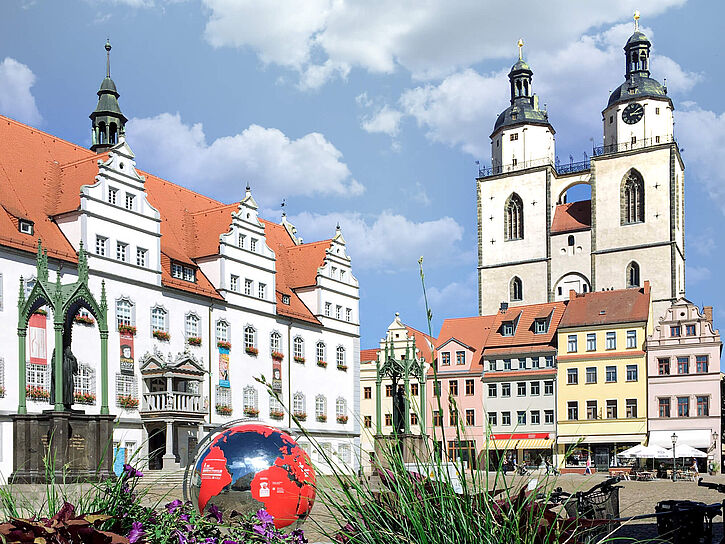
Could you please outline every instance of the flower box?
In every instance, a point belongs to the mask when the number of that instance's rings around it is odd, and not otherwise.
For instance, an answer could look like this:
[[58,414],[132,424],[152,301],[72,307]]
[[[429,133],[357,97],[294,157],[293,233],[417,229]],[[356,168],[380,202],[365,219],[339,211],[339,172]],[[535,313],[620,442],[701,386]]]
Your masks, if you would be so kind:
[[137,409],[139,405],[139,399],[133,397],[129,395],[117,395],[117,401],[118,405],[123,408],[129,410]]
[[92,393],[74,393],[74,402],[78,404],[89,405],[94,405],[96,402],[96,395]]
[[305,358],[301,356],[294,356],[293,358],[295,362],[302,364],[306,363],[305,362]]
[[346,372],[348,368],[348,366],[344,364],[338,364],[337,367],[338,370],[344,371]]
[[92,326],[95,324],[95,320],[91,317],[90,316],[78,314],[74,316],[74,322],[88,326]]
[[34,387],[26,386],[26,397],[31,400],[40,401],[46,401],[50,399],[50,392],[42,387]]
[[248,346],[246,347],[245,348],[245,352],[250,355],[256,357],[258,354],[258,350],[256,347],[252,346]]
[[259,413],[259,410],[253,407],[245,407],[243,411],[244,415],[248,416],[249,417],[258,417]]
[[316,416],[316,421],[321,422],[326,422],[327,420],[327,416],[324,414],[320,414]]
[[163,341],[167,341],[167,343],[170,339],[170,335],[168,332],[161,330],[155,330],[152,332],[152,336],[157,339]]
[[272,351],[271,353],[271,357],[273,360],[282,361],[284,357],[284,355],[282,352],[276,351]]
[[195,346],[199,346],[203,343],[201,337],[189,336],[191,337],[187,337],[187,343],[190,345]]
[[284,412],[282,411],[270,411],[270,418],[277,420],[282,420],[284,416]]
[[38,309],[33,312],[33,314],[38,315],[46,316],[48,315],[46,310],[42,309]]
[[338,423],[345,424],[348,422],[348,416],[346,415],[338,415],[336,419]]
[[224,405],[218,404],[216,406],[216,413],[220,415],[226,416],[230,416],[232,413],[232,407]]
[[137,331],[136,327],[131,325],[126,325],[120,324],[118,328],[119,333],[124,333],[129,334],[133,336],[135,336]]
[[325,368],[327,367],[327,362],[323,360],[318,360],[317,362],[317,366]]
[[301,421],[305,421],[307,417],[307,414],[303,412],[294,412],[293,414],[297,419]]
[[217,347],[223,349],[231,350],[231,342],[225,341],[217,341]]

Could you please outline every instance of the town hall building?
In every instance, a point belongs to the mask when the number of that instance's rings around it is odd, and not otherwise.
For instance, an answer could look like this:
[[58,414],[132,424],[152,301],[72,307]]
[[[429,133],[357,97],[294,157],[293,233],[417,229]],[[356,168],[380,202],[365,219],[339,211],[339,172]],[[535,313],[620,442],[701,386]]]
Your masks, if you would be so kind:
[[[655,316],[663,316],[668,306],[685,294],[684,210],[684,165],[673,132],[673,104],[665,86],[650,77],[650,41],[639,29],[636,15],[634,32],[625,45],[625,81],[613,91],[602,113],[603,145],[594,148],[591,158],[579,163],[560,164],[556,158],[555,131],[551,120],[533,90],[533,71],[520,54],[523,42],[519,41],[519,58],[510,71],[510,105],[498,116],[491,134],[491,167],[481,167],[477,183],[479,315],[495,313],[503,301],[512,306],[567,300],[572,289],[578,293],[643,286],[644,280],[650,280]],[[589,189],[592,197],[572,202],[567,196],[577,184]]]

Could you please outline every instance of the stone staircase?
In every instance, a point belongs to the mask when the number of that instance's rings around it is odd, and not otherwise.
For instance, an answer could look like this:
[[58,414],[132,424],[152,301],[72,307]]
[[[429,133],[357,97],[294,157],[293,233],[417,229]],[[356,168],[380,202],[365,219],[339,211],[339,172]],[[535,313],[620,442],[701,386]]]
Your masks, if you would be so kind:
[[183,499],[183,480],[186,469],[179,469],[175,470],[145,470],[144,475],[139,481],[136,488],[141,492],[145,493],[144,502],[149,504],[154,503],[163,503],[172,501],[178,499]]

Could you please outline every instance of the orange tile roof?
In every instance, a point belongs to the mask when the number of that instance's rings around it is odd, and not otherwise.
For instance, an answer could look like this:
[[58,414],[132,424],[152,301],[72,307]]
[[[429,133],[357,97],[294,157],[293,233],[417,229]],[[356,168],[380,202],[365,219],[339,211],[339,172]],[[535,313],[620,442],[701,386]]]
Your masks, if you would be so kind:
[[407,325],[405,325],[408,332],[408,336],[415,335],[415,342],[419,357],[423,357],[425,361],[429,363],[432,362],[432,353],[429,345],[435,345],[436,339],[427,334]]
[[[556,330],[564,313],[566,302],[553,302],[547,303],[519,306],[513,307],[502,313],[495,314],[495,320],[485,346],[484,355],[488,355],[491,348],[512,348],[510,353],[522,353],[527,349],[537,346],[537,349],[555,345],[556,337]],[[551,314],[548,328],[546,333],[538,334],[534,333],[534,320]],[[502,324],[506,321],[510,321],[518,318],[514,336],[502,336]]]
[[489,315],[483,316],[445,319],[442,325],[438,338],[436,348],[440,347],[451,339],[455,339],[463,343],[472,348],[475,352],[475,357],[480,358],[481,353],[486,343],[496,316]]
[[650,282],[645,280],[643,288],[634,288],[576,294],[572,292],[563,317],[560,323],[560,327],[568,327],[637,322],[646,322],[649,316],[650,296]]
[[373,349],[364,349],[360,351],[360,361],[361,363],[373,361],[377,360],[379,349],[375,348]]
[[[41,238],[51,257],[70,262],[77,262],[76,252],[51,217],[78,210],[80,202],[79,196],[81,187],[93,183],[98,171],[98,160],[106,160],[108,153],[99,154],[0,115],[0,140],[4,143],[0,159],[0,244],[34,254],[37,248],[37,239]],[[222,298],[205,275],[197,268],[195,283],[172,278],[170,268],[172,260],[195,266],[194,258],[218,254],[219,235],[229,231],[232,211],[236,211],[238,204],[225,204],[143,171],[138,173],[146,178],[145,187],[149,203],[160,212],[162,284],[167,287],[218,299]],[[263,220],[268,246],[276,252],[277,313],[317,324],[320,323],[294,292],[295,288],[315,285],[318,268],[323,265],[326,250],[330,247],[330,240],[296,246],[283,226]],[[18,232],[19,218],[34,221],[35,234],[31,236]],[[281,294],[290,294],[290,305],[281,304]]]
[[558,205],[557,204],[551,226],[551,234],[557,234],[582,230],[587,230],[591,228],[591,200],[580,201]]

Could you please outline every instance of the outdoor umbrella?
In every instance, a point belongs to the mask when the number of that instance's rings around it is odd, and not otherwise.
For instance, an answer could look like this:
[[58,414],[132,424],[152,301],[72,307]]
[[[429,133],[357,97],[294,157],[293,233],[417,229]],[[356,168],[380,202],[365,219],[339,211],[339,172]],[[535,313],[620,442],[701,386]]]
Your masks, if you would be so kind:
[[644,446],[642,443],[633,447],[616,454],[620,457],[631,459],[635,458],[658,459],[671,457],[671,452],[661,447],[653,445],[649,446]]
[[[708,455],[704,452],[686,444],[676,445],[675,452],[676,458],[693,458],[691,457],[704,458]],[[672,449],[667,450],[670,458],[672,457]]]

